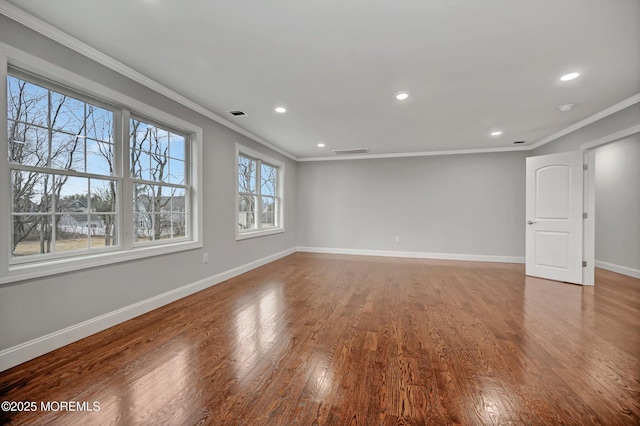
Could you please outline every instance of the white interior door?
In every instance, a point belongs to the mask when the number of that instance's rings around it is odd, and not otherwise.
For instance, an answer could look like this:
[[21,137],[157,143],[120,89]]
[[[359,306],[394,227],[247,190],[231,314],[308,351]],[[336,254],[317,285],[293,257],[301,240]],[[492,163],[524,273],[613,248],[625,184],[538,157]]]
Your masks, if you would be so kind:
[[527,216],[526,233],[526,274],[543,278],[580,284],[583,283],[582,257],[583,231],[583,154],[579,152],[564,153],[532,157],[527,158],[526,177],[526,212]]

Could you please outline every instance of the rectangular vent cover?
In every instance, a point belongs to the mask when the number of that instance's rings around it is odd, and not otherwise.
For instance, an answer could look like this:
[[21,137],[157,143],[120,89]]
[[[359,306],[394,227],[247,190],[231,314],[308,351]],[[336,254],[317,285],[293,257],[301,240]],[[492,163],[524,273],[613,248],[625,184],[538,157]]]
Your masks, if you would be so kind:
[[244,116],[248,115],[244,112],[240,110],[232,110],[227,112],[234,116]]
[[334,150],[334,153],[338,155],[362,154],[370,153],[368,148],[359,148],[357,149],[352,149]]

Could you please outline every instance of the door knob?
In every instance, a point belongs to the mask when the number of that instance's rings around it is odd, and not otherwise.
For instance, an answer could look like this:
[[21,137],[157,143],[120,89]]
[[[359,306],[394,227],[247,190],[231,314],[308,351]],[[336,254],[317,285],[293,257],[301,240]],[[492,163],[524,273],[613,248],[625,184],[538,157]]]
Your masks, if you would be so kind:
[[529,225],[531,225],[537,223],[536,221],[528,220],[527,223]]

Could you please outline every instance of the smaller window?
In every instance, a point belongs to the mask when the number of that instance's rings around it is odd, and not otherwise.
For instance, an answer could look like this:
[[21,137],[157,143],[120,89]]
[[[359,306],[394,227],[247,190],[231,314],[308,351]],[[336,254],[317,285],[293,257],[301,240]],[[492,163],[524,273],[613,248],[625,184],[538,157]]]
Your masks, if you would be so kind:
[[247,148],[238,145],[237,153],[237,238],[240,239],[269,234],[283,232],[282,206],[283,202],[283,184],[284,164]]
[[134,243],[160,243],[189,238],[189,205],[190,189],[187,166],[187,145],[188,137],[175,131],[165,129],[132,116],[130,123],[129,151],[130,155],[130,173],[133,181],[134,223]]

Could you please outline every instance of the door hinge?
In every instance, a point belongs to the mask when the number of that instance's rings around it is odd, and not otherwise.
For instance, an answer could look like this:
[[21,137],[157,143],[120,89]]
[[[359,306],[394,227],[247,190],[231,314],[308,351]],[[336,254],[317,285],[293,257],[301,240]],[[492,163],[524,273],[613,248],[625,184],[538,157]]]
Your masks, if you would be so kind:
[[586,261],[582,261],[582,267],[586,267],[587,266],[587,262]]
[[588,170],[588,166],[587,164],[583,164],[583,169],[584,171]]
[[583,214],[583,219],[587,219],[588,215],[586,212],[584,213]]

